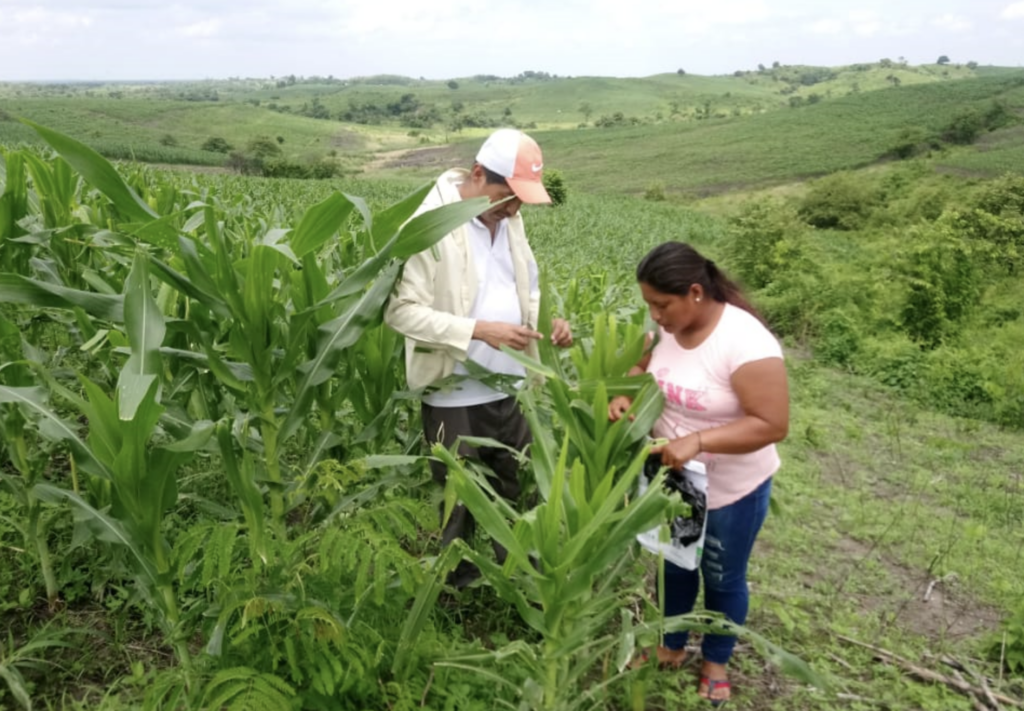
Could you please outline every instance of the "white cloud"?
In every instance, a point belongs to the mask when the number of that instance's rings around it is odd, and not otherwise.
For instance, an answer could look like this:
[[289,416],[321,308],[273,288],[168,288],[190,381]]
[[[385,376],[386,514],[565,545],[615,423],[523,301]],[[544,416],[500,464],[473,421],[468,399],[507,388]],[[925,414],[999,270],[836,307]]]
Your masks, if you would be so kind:
[[221,20],[217,18],[211,18],[180,27],[177,32],[182,36],[199,39],[212,37],[218,34],[223,24]]
[[[973,28],[973,23],[968,19],[958,15],[948,13],[932,20],[932,24],[937,27],[943,29],[953,32],[960,32],[969,30]],[[1021,3],[1021,7],[1024,8],[1024,3]]]
[[39,7],[34,7],[29,9],[14,11],[9,17],[14,27],[20,26],[31,27],[47,27],[63,29],[71,29],[90,26],[93,21],[91,15],[49,10]]
[[834,35],[842,33],[844,29],[844,24],[838,20],[834,19],[821,19],[804,26],[805,30],[813,34],[830,35]]
[[1024,2],[1017,2],[1007,6],[1000,15],[1004,19],[1024,19]]
[[870,37],[879,33],[883,28],[882,22],[874,21],[866,21],[854,25],[853,28],[854,33],[861,37]]

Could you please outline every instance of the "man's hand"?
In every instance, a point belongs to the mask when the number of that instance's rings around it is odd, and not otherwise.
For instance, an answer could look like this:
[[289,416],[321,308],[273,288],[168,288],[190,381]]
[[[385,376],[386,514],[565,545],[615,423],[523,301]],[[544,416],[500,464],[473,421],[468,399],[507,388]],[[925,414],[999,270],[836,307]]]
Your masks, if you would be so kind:
[[628,410],[632,402],[629,397],[620,395],[613,398],[609,404],[608,415],[610,421],[615,422],[622,418]]
[[552,320],[552,327],[551,340],[553,344],[559,347],[570,347],[573,343],[573,338],[569,324],[566,320],[557,318]]
[[508,323],[477,320],[473,333],[473,339],[482,340],[498,351],[503,344],[517,351],[524,351],[531,341],[543,338],[542,334],[527,327]]

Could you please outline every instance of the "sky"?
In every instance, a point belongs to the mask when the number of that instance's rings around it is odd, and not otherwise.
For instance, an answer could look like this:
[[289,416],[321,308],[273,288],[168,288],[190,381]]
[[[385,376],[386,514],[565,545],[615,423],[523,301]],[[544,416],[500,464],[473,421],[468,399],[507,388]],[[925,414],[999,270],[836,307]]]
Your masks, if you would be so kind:
[[531,69],[564,76],[645,76],[682,69],[692,74],[726,74],[775,62],[832,66],[904,57],[910,64],[933,63],[943,54],[952,61],[1020,67],[1024,61],[1024,0],[615,0],[362,0],[0,0],[0,81],[67,80],[151,80],[330,75],[341,78],[387,73],[441,80],[483,74],[512,76]]

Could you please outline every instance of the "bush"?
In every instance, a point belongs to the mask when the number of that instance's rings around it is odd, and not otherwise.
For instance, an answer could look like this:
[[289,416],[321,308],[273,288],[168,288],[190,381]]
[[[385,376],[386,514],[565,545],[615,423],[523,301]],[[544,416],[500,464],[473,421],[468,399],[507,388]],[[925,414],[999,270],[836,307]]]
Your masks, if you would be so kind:
[[792,208],[778,201],[761,200],[746,202],[737,215],[730,220],[730,228],[725,250],[725,257],[731,274],[736,277],[749,289],[762,289],[785,271],[800,257],[800,236],[806,229]]
[[965,145],[973,143],[985,127],[984,118],[976,109],[968,108],[956,114],[951,122],[945,129],[943,133],[943,139],[955,144]]
[[247,153],[258,160],[263,160],[280,156],[282,152],[278,143],[270,137],[265,135],[259,135],[252,138],[247,145]]
[[224,138],[218,137],[210,137],[202,144],[201,149],[205,151],[213,152],[226,153],[230,152],[233,148]]
[[179,143],[176,137],[170,134],[166,134],[159,139],[159,143],[164,146],[169,147],[177,147]]
[[870,338],[864,343],[858,369],[886,385],[908,393],[920,384],[924,355],[919,346],[902,334],[893,334],[882,338]]
[[909,286],[900,316],[903,329],[912,338],[928,348],[936,348],[954,333],[954,328],[972,313],[980,297],[980,276],[970,243],[946,225],[939,224],[935,226],[910,228],[907,235],[907,246],[897,258],[897,267]]
[[912,157],[922,152],[928,145],[929,136],[927,132],[920,127],[914,126],[904,128],[898,135],[893,145],[889,150],[889,154],[899,159],[904,160]]
[[844,309],[831,309],[822,315],[818,323],[819,335],[814,339],[813,348],[814,356],[824,363],[839,366],[852,366],[861,346],[862,336],[859,322]]
[[656,181],[648,184],[643,195],[644,199],[650,201],[666,201],[665,187],[663,182],[660,181]]
[[841,171],[814,182],[798,208],[798,213],[808,224],[825,229],[854,230],[860,229],[870,216],[876,202],[876,194],[862,179]]
[[543,182],[544,186],[552,200],[552,204],[556,206],[564,204],[567,199],[568,193],[563,174],[558,169],[548,169],[543,174]]

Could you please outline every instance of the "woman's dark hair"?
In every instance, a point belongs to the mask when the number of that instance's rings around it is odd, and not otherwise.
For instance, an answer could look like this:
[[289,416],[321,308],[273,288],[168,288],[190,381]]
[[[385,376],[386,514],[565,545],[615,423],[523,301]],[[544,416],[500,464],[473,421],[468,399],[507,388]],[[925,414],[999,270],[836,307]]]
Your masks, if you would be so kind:
[[690,245],[682,242],[666,242],[652,249],[641,261],[637,268],[637,280],[660,292],[684,297],[689,294],[692,285],[699,284],[707,296],[718,302],[732,304],[750,313],[764,324],[764,319],[746,298],[738,285],[727,277],[712,260],[706,258]]

